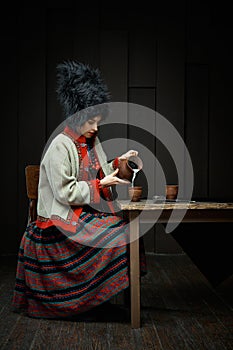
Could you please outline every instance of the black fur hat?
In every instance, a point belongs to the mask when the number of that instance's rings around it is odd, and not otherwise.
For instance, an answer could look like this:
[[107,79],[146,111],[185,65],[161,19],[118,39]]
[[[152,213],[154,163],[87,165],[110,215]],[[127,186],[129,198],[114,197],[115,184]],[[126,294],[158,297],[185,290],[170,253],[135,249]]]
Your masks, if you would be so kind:
[[[58,99],[63,109],[66,118],[67,118],[75,114],[78,120],[79,125],[83,124],[89,118],[91,113],[96,115],[101,113],[103,117],[103,108],[97,112],[98,106],[94,108],[89,108],[97,105],[105,103],[110,101],[110,95],[107,86],[102,78],[99,70],[91,67],[87,64],[69,60],[57,65],[57,90],[56,90]],[[88,109],[82,113],[80,111]]]

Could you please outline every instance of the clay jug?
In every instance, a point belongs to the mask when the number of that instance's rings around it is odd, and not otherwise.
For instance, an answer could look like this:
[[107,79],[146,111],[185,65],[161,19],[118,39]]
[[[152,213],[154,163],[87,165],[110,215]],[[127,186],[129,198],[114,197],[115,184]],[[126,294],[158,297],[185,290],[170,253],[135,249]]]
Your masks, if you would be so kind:
[[137,169],[139,172],[143,167],[143,163],[139,156],[132,156],[127,159],[119,160],[119,164],[118,165],[119,171],[117,175],[119,178],[127,180],[131,182],[133,177],[134,171],[133,169]]

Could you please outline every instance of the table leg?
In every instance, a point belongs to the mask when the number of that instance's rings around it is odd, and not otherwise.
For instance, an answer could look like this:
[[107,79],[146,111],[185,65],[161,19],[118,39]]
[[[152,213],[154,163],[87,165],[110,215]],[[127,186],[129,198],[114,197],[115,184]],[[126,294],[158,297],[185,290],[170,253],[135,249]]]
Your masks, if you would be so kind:
[[130,280],[131,302],[131,328],[140,328],[140,273],[139,250],[139,213],[136,211],[129,211],[130,229]]

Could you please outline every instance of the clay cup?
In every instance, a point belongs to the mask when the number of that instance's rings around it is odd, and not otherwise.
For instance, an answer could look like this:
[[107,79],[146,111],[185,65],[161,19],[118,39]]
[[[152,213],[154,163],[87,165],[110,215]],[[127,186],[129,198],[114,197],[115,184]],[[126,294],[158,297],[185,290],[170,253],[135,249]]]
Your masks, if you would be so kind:
[[129,187],[128,190],[129,197],[132,202],[137,202],[141,200],[142,194],[142,187],[140,186],[136,186],[132,187]]
[[173,200],[175,200],[177,198],[178,190],[178,185],[166,185],[166,199]]

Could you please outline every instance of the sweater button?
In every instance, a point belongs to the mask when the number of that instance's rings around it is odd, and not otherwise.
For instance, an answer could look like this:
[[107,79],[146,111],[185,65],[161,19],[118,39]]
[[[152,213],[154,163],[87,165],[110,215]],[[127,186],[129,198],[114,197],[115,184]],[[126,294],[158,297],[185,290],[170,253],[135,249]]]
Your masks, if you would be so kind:
[[76,221],[72,221],[71,223],[74,227],[75,226],[77,225]]

